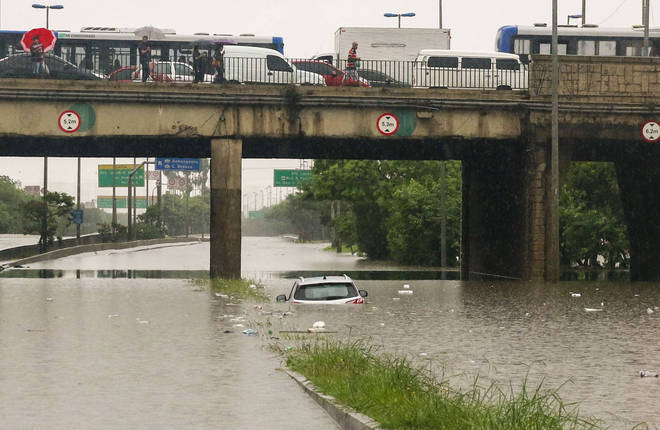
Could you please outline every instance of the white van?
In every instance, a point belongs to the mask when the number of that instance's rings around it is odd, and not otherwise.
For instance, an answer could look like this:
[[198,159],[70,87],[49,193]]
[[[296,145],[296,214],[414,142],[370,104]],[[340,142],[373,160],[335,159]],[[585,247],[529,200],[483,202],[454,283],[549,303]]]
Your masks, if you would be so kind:
[[414,66],[413,86],[418,87],[454,88],[513,89],[527,89],[527,70],[516,54],[493,52],[477,52],[431,49],[420,50]]
[[250,83],[285,84],[292,84],[296,83],[296,74],[295,67],[278,51],[266,48],[247,46],[228,45],[224,47],[224,76],[227,82]]

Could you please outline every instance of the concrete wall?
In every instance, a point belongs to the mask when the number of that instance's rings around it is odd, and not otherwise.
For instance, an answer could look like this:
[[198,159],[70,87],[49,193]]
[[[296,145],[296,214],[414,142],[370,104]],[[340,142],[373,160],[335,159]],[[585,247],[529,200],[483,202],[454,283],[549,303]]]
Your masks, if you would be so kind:
[[[574,101],[587,99],[592,102],[651,103],[660,103],[660,57],[612,57],[590,56],[559,56],[560,76],[560,83],[559,92],[561,96],[566,96]],[[530,64],[529,81],[529,92],[534,97],[551,96],[551,55],[534,55]]]

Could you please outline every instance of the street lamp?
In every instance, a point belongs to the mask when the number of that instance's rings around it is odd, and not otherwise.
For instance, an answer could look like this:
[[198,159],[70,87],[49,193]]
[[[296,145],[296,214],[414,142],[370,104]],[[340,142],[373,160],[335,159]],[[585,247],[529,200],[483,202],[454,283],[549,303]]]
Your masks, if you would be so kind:
[[46,9],[46,27],[48,30],[49,26],[49,10],[51,9],[55,9],[60,10],[58,9],[62,9],[65,7],[62,5],[45,5],[36,3],[31,5],[33,6],[31,7],[38,9]]
[[416,14],[412,12],[408,12],[408,13],[399,14],[391,13],[385,13],[384,16],[387,17],[397,17],[398,19],[398,28],[401,28],[401,17],[414,17]]

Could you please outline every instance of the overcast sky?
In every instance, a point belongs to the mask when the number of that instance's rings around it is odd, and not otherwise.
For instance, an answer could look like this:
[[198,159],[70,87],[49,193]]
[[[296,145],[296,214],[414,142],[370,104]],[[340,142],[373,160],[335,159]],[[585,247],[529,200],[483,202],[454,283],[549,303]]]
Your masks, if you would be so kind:
[[[397,19],[382,17],[385,12],[399,13],[414,12],[416,17],[402,19],[402,27],[437,27],[439,1],[435,0],[334,0],[330,1],[310,0],[270,0],[212,1],[190,0],[185,1],[161,0],[150,2],[141,2],[133,0],[61,0],[40,2],[44,4],[63,4],[64,10],[50,10],[50,28],[76,31],[85,26],[139,27],[146,25],[174,29],[179,33],[188,34],[198,32],[221,33],[253,33],[258,35],[279,36],[285,40],[285,55],[292,57],[306,57],[334,49],[334,32],[339,27],[358,26],[385,27],[397,25]],[[551,22],[551,0],[443,0],[443,27],[451,30],[453,49],[486,51],[494,49],[494,40],[497,29],[503,25]],[[641,23],[642,0],[587,0],[587,22],[606,27],[627,27]],[[39,0],[0,0],[0,28],[22,30],[45,25],[45,11],[30,6]],[[272,165],[276,168],[296,168],[300,164],[298,160],[279,161],[272,164],[244,160],[244,194],[257,192],[272,184],[272,170],[264,167]],[[37,185],[43,182],[43,165],[41,159],[20,159],[0,158],[0,175],[6,175],[19,180],[25,185]],[[75,194],[75,160],[61,160],[53,159],[49,171],[50,189]],[[83,177],[87,179],[83,191],[83,200],[89,200],[98,194],[107,194],[105,190],[96,190],[96,166],[100,162],[89,159],[83,163]],[[559,23],[566,23],[566,15],[580,13],[582,0],[559,0]],[[651,27],[660,27],[660,0],[651,0]]]

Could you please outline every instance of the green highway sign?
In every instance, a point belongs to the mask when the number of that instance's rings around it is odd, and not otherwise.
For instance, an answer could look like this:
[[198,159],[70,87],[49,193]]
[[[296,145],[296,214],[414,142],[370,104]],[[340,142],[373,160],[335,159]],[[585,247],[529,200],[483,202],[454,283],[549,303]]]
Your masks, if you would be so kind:
[[311,177],[311,170],[301,170],[274,170],[274,187],[297,187],[303,182]]
[[[113,196],[97,196],[97,208],[102,209],[112,209],[112,202]],[[127,196],[115,196],[116,204],[117,209],[127,209]],[[147,208],[147,200],[146,196],[137,196],[135,202],[136,208],[141,209]]]
[[[137,167],[137,165],[127,164],[117,164],[115,169],[116,187],[128,187],[129,174]],[[113,187],[113,164],[108,165],[98,165],[98,187]],[[132,185],[142,187],[144,186],[144,167],[141,167],[133,176],[132,181]]]
[[249,219],[253,219],[264,218],[265,214],[263,210],[259,210],[255,211],[249,211],[248,216]]

